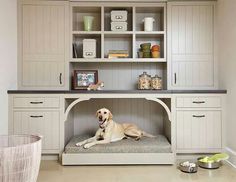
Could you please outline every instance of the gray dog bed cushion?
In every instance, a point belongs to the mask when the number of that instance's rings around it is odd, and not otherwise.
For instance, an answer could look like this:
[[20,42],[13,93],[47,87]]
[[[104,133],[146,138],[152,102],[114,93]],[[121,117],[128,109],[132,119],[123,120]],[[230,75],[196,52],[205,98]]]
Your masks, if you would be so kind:
[[88,149],[84,149],[83,147],[78,147],[77,148],[76,143],[82,141],[91,137],[92,136],[86,135],[80,135],[72,138],[66,146],[65,149],[65,153],[170,153],[171,151],[171,146],[166,137],[162,135],[158,135],[158,136],[154,138],[142,137],[139,141],[135,141],[135,140],[130,138],[128,139],[123,139],[123,140],[107,144],[99,145],[92,146],[92,147]]

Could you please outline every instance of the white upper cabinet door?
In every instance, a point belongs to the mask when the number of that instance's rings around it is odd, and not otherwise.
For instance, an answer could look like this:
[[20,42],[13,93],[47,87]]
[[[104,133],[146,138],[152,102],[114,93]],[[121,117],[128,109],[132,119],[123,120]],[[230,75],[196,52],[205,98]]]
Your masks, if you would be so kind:
[[65,75],[67,62],[68,49],[67,40],[68,33],[67,31],[68,27],[67,23],[69,18],[68,15],[68,2],[52,1],[23,1],[19,6],[19,52],[19,80],[19,86],[23,88],[50,89],[55,88],[62,89],[66,87],[65,81],[66,79]]
[[174,2],[172,3],[168,3],[168,63],[169,77],[168,86],[170,90],[171,88],[178,89],[211,89],[217,87],[216,74],[216,63],[214,53],[214,42],[215,32],[214,28],[215,24],[214,20],[215,18],[215,7],[214,2],[184,2],[182,3]]

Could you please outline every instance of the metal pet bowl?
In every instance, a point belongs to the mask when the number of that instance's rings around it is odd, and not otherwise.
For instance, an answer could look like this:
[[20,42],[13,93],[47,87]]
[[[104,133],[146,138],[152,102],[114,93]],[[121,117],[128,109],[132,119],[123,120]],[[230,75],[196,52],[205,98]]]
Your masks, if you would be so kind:
[[183,164],[183,162],[179,164],[179,168],[182,172],[189,173],[196,173],[198,170],[198,165],[195,163],[196,166],[195,167],[185,166],[181,165]]
[[196,160],[198,160],[198,163],[199,167],[207,169],[218,169],[222,164],[222,162],[215,162],[209,163],[201,162],[200,160],[206,157],[204,156],[205,157],[200,157]]

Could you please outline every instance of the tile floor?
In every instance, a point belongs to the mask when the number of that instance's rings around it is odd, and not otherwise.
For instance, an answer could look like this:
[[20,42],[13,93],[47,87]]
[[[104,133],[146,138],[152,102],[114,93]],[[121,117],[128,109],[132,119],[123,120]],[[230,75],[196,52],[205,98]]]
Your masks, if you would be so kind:
[[220,169],[215,170],[211,170],[199,169],[198,173],[192,174],[188,174],[180,172],[175,166],[168,165],[146,166],[61,166],[58,162],[54,161],[42,161],[39,175],[38,182],[101,182],[164,182],[222,182],[236,182],[236,169],[232,167],[227,164],[223,165]]

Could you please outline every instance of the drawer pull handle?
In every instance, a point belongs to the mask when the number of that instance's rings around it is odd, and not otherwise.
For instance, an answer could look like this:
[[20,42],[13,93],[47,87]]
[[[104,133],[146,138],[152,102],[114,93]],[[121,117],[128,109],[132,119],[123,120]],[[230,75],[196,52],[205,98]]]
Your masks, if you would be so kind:
[[174,84],[178,83],[177,82],[177,75],[178,74],[174,73]]
[[60,73],[59,78],[59,83],[62,84],[62,73]]
[[204,118],[206,116],[204,115],[193,115],[193,117],[198,118]]
[[94,54],[91,52],[86,52],[86,56],[92,56]]
[[116,26],[116,29],[122,29],[122,26]]
[[191,103],[198,104],[204,104],[206,102],[204,101],[194,101]]
[[34,115],[29,116],[32,118],[42,118],[44,116],[40,115],[38,116]]
[[122,16],[115,16],[116,19],[122,19],[124,17]]
[[30,102],[30,104],[43,104],[43,102]]

